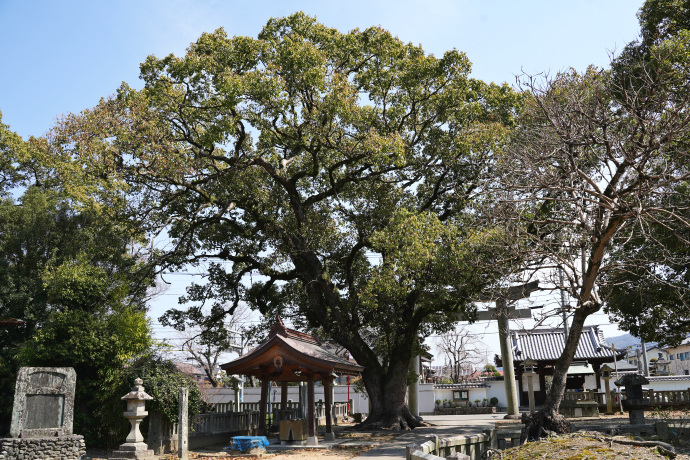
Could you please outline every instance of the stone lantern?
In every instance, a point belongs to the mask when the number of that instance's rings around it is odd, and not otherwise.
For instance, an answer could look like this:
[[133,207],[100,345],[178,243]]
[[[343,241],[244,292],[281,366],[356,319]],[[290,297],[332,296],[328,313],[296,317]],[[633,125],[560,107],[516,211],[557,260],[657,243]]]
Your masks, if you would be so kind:
[[536,374],[535,373],[535,368],[538,363],[530,358],[528,357],[523,363],[524,372],[527,378],[528,387],[528,391],[529,407],[530,412],[534,412],[535,410],[534,390],[533,385],[533,378]]
[[153,450],[149,450],[140,431],[140,425],[142,421],[149,413],[145,410],[145,401],[154,399],[146,393],[141,379],[137,378],[134,385],[129,393],[120,399],[127,401],[127,409],[124,414],[131,424],[131,429],[124,443],[115,451],[110,456],[111,460],[134,459],[150,459],[155,458]]
[[650,384],[644,376],[637,374],[626,374],[615,382],[618,387],[625,386],[626,392],[626,398],[623,402],[623,408],[629,412],[629,420],[631,425],[644,425],[644,410],[649,407],[650,401],[648,398],[644,398],[642,385]]
[[606,410],[607,414],[613,414],[612,404],[612,400],[610,388],[610,381],[612,377],[611,372],[612,368],[605,364],[601,367],[600,372],[601,378],[605,381],[606,401],[607,408]]

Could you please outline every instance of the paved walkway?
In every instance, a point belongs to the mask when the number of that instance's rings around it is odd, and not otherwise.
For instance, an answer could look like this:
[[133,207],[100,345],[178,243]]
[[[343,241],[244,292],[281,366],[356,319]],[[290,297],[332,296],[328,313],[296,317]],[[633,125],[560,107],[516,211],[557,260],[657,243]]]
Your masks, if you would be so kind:
[[503,420],[505,413],[493,414],[455,415],[445,415],[423,416],[425,422],[435,425],[430,427],[421,427],[405,433],[386,443],[378,446],[352,459],[355,460],[388,460],[405,458],[405,445],[424,442],[426,436],[433,434],[444,437],[462,434],[480,434],[482,430],[494,428],[496,421]]

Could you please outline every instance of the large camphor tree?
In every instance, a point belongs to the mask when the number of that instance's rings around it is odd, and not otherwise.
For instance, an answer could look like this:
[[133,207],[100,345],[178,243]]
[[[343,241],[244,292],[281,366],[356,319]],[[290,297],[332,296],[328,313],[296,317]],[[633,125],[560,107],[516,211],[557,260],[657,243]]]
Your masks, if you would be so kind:
[[[490,85],[468,77],[471,62],[457,50],[435,57],[377,27],[344,33],[325,27],[303,13],[269,21],[257,38],[228,37],[222,29],[202,35],[182,57],[149,58],[141,65],[142,91],[123,86],[116,96],[79,115],[65,118],[52,137],[55,154],[78,157],[88,165],[83,171],[101,178],[105,187],[125,183],[134,218],[169,237],[170,244],[158,257],[165,268],[209,262],[207,283],[193,287],[186,298],[213,303],[207,327],[244,301],[268,316],[279,312],[323,333],[347,349],[364,368],[363,381],[373,406],[367,422],[390,428],[408,428],[418,424],[404,406],[409,364],[421,337],[447,326],[459,312],[472,312],[471,298],[497,278],[504,254],[492,244],[503,232],[490,224],[478,226],[474,206],[480,178],[488,172],[512,122],[519,96],[507,86]],[[200,306],[170,311],[164,320],[181,327],[191,316],[198,325]]]
[[[544,435],[543,427],[556,432],[567,428],[557,413],[565,389],[566,373],[576,351],[583,325],[588,317],[606,307],[617,317],[645,317],[642,310],[635,310],[618,302],[608,305],[608,296],[620,293],[620,287],[636,288],[630,279],[643,273],[663,280],[667,268],[686,270],[690,261],[688,250],[675,244],[687,244],[690,215],[687,205],[687,184],[690,161],[690,31],[682,30],[673,35],[651,39],[643,32],[643,41],[630,44],[613,62],[609,70],[589,69],[583,73],[568,71],[547,79],[526,77],[521,82],[528,95],[510,146],[505,151],[505,159],[496,192],[501,198],[497,209],[515,232],[533,273],[550,281],[555,288],[566,290],[573,301],[572,321],[565,347],[555,366],[553,380],[544,409],[528,421],[524,437],[529,439]],[[650,12],[660,2],[647,2],[640,15],[644,27],[649,28]],[[682,326],[684,319],[667,315],[665,324],[670,327]],[[559,281],[558,271],[563,272],[563,282]]]

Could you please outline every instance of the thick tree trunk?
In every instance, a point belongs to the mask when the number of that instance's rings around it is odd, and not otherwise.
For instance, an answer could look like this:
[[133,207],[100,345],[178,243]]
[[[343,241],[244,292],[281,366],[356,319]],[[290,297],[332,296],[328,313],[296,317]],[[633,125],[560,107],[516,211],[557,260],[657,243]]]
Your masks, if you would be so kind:
[[[409,365],[417,335],[417,325],[407,324],[398,325],[399,332],[396,336],[396,344],[391,345],[389,356],[379,357],[363,339],[356,328],[338,327],[352,322],[339,307],[339,296],[333,292],[333,286],[315,256],[310,258],[303,256],[307,262],[301,266],[311,268],[305,271],[304,283],[311,308],[311,312],[328,333],[341,345],[347,348],[359,365],[364,367],[362,378],[371,403],[370,413],[362,426],[396,430],[407,430],[423,425],[411,413],[405,403]],[[381,364],[380,360],[389,364],[386,368]]]
[[405,359],[396,359],[389,367],[386,373],[371,367],[367,370],[366,364],[363,376],[364,383],[371,403],[370,413],[362,426],[366,428],[372,428],[396,430],[407,430],[424,425],[409,410],[405,402],[407,387],[407,381],[409,373],[409,359],[406,363]]

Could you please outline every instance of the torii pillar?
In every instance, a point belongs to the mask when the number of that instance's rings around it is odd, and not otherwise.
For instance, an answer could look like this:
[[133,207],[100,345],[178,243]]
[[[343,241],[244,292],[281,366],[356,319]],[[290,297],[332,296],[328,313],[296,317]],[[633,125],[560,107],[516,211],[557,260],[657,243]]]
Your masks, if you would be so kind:
[[527,309],[517,309],[513,307],[507,307],[507,302],[528,298],[532,292],[538,289],[538,281],[511,287],[500,291],[495,296],[485,295],[480,297],[480,302],[495,302],[497,308],[491,308],[485,311],[478,312],[478,321],[497,320],[504,376],[504,383],[507,401],[507,414],[505,418],[519,418],[518,398],[515,383],[515,376],[510,339],[510,333],[509,320],[521,318],[526,319],[531,318],[531,311]]

